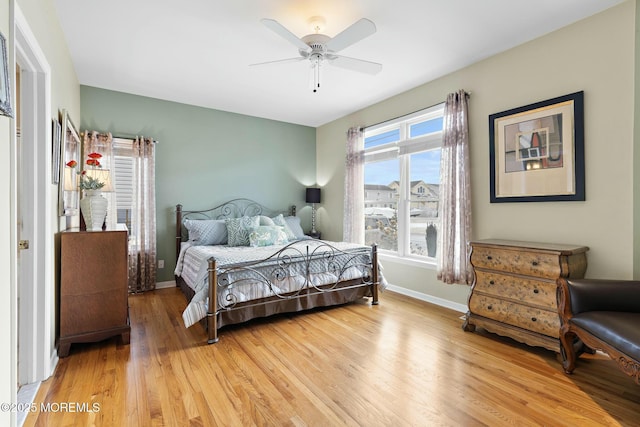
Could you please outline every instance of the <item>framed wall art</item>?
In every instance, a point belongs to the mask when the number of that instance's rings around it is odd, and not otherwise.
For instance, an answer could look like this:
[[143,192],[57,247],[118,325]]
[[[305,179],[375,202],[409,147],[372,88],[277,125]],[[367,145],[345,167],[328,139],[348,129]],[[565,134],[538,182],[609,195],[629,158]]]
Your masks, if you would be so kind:
[[579,201],[585,201],[584,138],[584,93],[581,91],[494,114],[489,116],[490,147],[490,202]]
[[11,103],[11,96],[9,78],[7,47],[6,39],[2,33],[0,33],[0,114],[10,117],[13,117],[13,113]]

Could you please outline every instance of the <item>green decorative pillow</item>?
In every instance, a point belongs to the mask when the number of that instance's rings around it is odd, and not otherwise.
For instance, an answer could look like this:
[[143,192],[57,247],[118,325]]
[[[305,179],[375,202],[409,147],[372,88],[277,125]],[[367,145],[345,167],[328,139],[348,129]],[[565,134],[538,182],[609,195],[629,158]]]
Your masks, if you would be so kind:
[[228,237],[228,246],[249,246],[249,234],[251,229],[259,226],[260,216],[248,217],[247,215],[240,218],[229,218],[225,220]]
[[286,244],[288,240],[283,228],[279,226],[259,226],[253,228],[249,234],[250,246],[255,247],[277,245]]

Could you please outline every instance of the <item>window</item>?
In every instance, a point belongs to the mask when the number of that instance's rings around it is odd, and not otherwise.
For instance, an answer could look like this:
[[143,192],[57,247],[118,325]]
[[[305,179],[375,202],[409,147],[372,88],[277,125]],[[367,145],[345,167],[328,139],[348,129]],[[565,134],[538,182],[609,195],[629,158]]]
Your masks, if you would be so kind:
[[131,222],[131,217],[133,206],[133,171],[132,140],[118,138],[114,138],[113,142],[114,150],[115,187],[117,212],[117,223],[122,224],[126,224],[128,230],[132,231]]
[[439,206],[440,160],[444,103],[388,122],[366,128],[364,134],[365,163],[364,168],[364,183],[365,244],[377,243],[381,251],[394,253],[399,256],[423,259],[432,259],[436,258],[437,237],[439,226],[438,210]]

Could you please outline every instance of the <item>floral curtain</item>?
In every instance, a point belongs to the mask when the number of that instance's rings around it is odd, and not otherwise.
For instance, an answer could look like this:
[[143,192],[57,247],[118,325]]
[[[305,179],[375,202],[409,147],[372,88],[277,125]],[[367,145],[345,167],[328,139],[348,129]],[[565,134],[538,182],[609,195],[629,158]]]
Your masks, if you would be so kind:
[[133,170],[132,185],[133,189],[129,247],[129,292],[141,292],[155,289],[156,283],[156,215],[155,192],[155,141],[149,138],[137,137],[132,143],[131,154],[133,161]]
[[107,229],[115,229],[117,221],[116,204],[116,198],[113,184],[115,181],[115,165],[113,149],[113,139],[111,133],[100,133],[96,131],[85,131],[82,136],[83,138],[83,155],[82,170],[92,175],[99,181],[106,185],[101,188],[102,196],[106,198],[108,202],[107,215],[105,221]]
[[471,238],[471,198],[470,183],[468,115],[468,95],[463,89],[455,93],[449,94],[445,103],[443,127],[443,143],[441,155],[440,198],[441,237],[438,241],[437,278],[446,283],[472,284],[473,274],[469,259],[469,242]]
[[355,127],[348,130],[347,135],[347,148],[345,174],[345,183],[344,202],[343,237],[343,241],[364,244],[364,147],[363,128]]

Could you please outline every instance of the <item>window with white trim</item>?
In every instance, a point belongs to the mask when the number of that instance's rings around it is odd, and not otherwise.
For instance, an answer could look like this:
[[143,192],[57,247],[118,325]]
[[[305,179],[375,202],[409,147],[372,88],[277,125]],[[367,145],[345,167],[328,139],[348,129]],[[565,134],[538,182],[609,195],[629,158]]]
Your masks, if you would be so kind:
[[377,243],[381,251],[404,257],[428,260],[436,258],[437,238],[440,221],[438,217],[440,176],[440,156],[442,144],[442,132],[444,103],[427,109],[364,129],[364,180],[365,244]]

